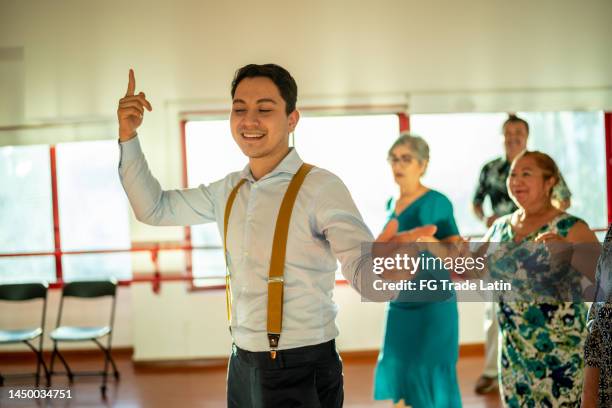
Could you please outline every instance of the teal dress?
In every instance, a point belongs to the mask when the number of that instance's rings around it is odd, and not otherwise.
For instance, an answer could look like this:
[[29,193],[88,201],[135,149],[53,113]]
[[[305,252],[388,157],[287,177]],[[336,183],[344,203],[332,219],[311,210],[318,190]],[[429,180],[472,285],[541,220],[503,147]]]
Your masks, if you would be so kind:
[[[382,349],[379,354],[374,381],[374,399],[379,400],[392,400],[396,403],[403,399],[405,404],[414,408],[450,408],[461,407],[461,398],[456,373],[456,365],[458,357],[458,312],[456,298],[454,292],[442,293],[428,293],[403,291],[396,301],[389,302],[386,312],[386,322]],[[454,219],[452,204],[445,195],[433,190],[429,190],[399,214],[394,214],[394,203],[389,201],[390,219],[396,218],[399,224],[399,231],[405,231],[422,225],[433,224],[437,226],[436,238],[440,240],[459,233]],[[436,271],[418,272],[414,279],[450,279],[449,272],[443,269]]]

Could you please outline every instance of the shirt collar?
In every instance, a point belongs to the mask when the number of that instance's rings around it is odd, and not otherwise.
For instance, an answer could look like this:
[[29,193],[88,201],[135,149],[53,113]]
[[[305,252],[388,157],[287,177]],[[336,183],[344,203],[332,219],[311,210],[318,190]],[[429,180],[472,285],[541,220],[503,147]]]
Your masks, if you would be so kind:
[[[287,174],[295,175],[303,163],[295,148],[291,147],[288,153],[274,169],[259,180],[258,181],[270,178],[284,173]],[[251,172],[249,164],[247,164],[241,172],[240,177],[246,179],[251,182],[256,182]]]

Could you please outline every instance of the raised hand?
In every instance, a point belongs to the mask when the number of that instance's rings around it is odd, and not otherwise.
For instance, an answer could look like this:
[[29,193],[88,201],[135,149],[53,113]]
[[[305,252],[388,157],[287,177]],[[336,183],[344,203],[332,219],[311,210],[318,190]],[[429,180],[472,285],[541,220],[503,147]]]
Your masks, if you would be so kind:
[[134,73],[131,68],[129,71],[129,80],[126,95],[120,99],[117,111],[119,126],[119,138],[121,142],[126,141],[135,136],[137,128],[142,124],[145,107],[148,111],[152,111],[152,106],[146,98],[143,92],[134,95],[136,83]]

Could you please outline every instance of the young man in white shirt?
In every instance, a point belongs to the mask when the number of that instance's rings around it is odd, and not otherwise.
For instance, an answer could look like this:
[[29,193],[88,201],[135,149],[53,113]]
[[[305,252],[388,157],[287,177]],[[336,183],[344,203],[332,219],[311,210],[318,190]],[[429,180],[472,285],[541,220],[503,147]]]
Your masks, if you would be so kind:
[[[343,402],[342,364],[335,347],[337,306],[331,301],[338,259],[341,263],[343,275],[357,291],[371,291],[371,281],[381,278],[372,272],[370,257],[362,252],[362,244],[374,241],[347,189],[338,177],[327,171],[316,167],[309,172],[298,192],[290,219],[284,266],[282,308],[282,331],[273,341],[266,324],[270,259],[277,216],[287,187],[303,163],[294,149],[289,147],[289,136],[299,122],[299,113],[296,109],[297,85],[286,69],[274,64],[257,65],[251,64],[237,70],[231,87],[232,103],[230,126],[234,139],[249,161],[245,168],[208,185],[190,189],[164,191],[150,172],[136,136],[136,130],[142,122],[145,110],[153,110],[144,93],[135,94],[135,77],[131,69],[127,93],[119,102],[118,113],[121,156],[119,170],[123,185],[136,216],[140,221],[154,225],[190,225],[216,221],[222,235],[227,234],[226,252],[231,284],[230,327],[234,345],[228,370],[228,407],[341,407]],[[434,234],[428,227],[396,235],[396,225],[389,225],[378,241],[412,241],[417,236]],[[226,232],[224,218],[229,195],[237,187]],[[378,300],[390,300],[394,293],[379,294]]]

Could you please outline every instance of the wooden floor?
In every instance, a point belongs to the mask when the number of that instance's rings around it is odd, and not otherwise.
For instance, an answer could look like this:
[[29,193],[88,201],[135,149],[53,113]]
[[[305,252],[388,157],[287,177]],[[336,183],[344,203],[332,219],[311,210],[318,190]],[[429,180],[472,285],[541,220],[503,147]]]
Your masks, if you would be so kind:
[[[130,353],[118,351],[115,356],[121,376],[120,382],[110,380],[107,401],[102,401],[99,388],[101,379],[94,377],[78,377],[70,387],[65,377],[54,376],[52,389],[71,390],[72,399],[23,400],[9,399],[9,391],[32,389],[33,380],[21,378],[8,378],[4,387],[0,387],[0,407],[119,407],[123,408],[150,407],[154,408],[225,407],[225,384],[226,368],[222,366],[205,366],[200,363],[189,365],[158,365],[136,366],[132,363]],[[388,401],[372,401],[373,372],[375,361],[374,355],[345,355],[344,360],[345,390],[345,408],[385,407],[389,408],[393,405]],[[461,357],[457,367],[464,408],[490,408],[501,407],[497,393],[484,397],[476,395],[473,391],[473,386],[482,369],[483,361],[481,356]],[[0,372],[4,374],[32,369],[33,360],[21,358],[19,360],[0,357]],[[101,368],[102,361],[88,354],[72,357],[74,369],[88,370]]]

